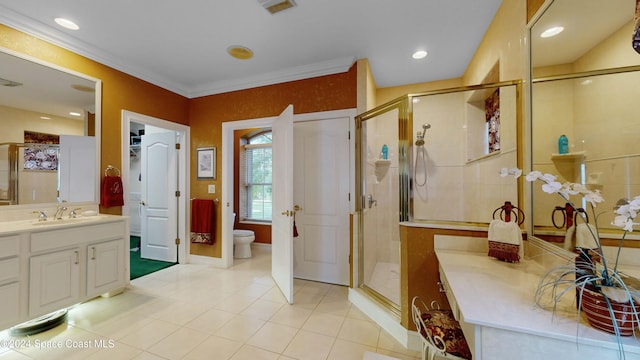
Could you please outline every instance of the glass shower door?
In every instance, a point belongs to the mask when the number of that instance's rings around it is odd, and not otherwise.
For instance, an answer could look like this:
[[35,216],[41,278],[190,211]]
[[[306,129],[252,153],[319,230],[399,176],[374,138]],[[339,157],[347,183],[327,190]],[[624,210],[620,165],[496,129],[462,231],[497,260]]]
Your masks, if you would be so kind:
[[392,308],[399,309],[400,299],[400,239],[399,222],[408,219],[408,205],[401,201],[403,192],[408,190],[405,167],[408,162],[405,157],[408,152],[401,139],[401,134],[405,131],[402,119],[406,117],[406,103],[400,102],[393,106],[372,114],[364,114],[358,118],[360,129],[359,136],[359,180],[362,200],[360,212],[359,243],[360,261],[359,286],[385,302]]

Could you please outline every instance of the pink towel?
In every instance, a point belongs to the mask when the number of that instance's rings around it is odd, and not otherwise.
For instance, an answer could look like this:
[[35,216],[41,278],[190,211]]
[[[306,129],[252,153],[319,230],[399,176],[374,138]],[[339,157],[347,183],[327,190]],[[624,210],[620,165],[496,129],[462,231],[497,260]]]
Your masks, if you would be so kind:
[[192,243],[214,244],[213,235],[215,232],[215,208],[213,200],[203,199],[192,199],[191,218],[191,232],[190,237]]

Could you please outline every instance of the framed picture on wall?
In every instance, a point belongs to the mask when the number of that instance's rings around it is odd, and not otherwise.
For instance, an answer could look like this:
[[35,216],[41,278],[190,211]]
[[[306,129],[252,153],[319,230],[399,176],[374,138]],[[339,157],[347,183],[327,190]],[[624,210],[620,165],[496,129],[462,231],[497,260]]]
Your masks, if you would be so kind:
[[197,179],[216,179],[216,147],[207,147],[205,148],[197,148],[196,152],[197,154]]

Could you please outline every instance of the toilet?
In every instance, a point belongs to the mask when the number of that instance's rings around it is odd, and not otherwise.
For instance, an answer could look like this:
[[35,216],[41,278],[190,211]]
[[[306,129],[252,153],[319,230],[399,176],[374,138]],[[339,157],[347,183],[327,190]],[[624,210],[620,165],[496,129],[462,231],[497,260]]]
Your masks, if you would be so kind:
[[[255,235],[253,231],[249,230],[233,229],[234,254],[234,258],[250,258],[252,257],[250,244],[255,240]],[[234,212],[233,217],[233,223],[235,227],[235,218],[236,214]]]

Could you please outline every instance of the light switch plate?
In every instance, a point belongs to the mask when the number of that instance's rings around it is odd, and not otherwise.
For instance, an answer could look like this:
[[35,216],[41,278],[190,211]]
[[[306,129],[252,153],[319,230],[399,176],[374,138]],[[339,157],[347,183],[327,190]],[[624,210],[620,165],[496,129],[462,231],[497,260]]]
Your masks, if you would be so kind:
[[208,193],[210,194],[214,194],[215,192],[215,185],[213,184],[209,185],[208,186]]

